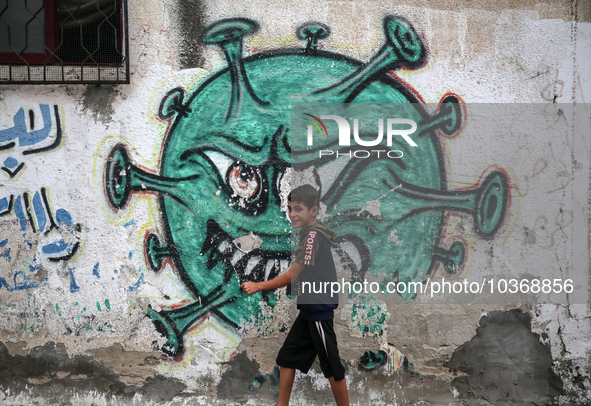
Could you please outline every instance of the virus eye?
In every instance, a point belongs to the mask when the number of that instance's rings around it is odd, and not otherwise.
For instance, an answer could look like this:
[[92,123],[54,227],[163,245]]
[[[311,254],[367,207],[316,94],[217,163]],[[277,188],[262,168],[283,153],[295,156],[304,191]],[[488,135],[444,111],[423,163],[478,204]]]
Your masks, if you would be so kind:
[[227,170],[227,183],[235,194],[239,197],[246,199],[253,199],[259,194],[261,187],[261,178],[259,170],[252,166],[242,163],[235,163]]

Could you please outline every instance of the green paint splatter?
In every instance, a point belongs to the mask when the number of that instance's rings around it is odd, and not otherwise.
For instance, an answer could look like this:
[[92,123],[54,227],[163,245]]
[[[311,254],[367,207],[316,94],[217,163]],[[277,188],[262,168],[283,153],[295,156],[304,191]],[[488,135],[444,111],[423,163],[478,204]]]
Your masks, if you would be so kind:
[[390,315],[386,307],[383,303],[379,303],[375,298],[362,296],[358,298],[359,302],[353,304],[351,310],[351,321],[356,328],[360,331],[363,337],[382,334]]
[[105,301],[104,302],[108,312],[109,311],[111,310],[109,299],[105,299]]
[[97,301],[96,303],[97,309],[99,312],[102,311],[101,307],[99,302]]

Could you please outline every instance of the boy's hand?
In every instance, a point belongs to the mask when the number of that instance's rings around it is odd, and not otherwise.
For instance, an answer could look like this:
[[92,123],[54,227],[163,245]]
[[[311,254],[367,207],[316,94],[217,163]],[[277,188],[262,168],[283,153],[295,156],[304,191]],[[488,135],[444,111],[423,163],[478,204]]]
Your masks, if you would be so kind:
[[241,288],[246,294],[251,295],[261,290],[258,286],[258,283],[254,282],[243,282],[245,283],[241,284]]

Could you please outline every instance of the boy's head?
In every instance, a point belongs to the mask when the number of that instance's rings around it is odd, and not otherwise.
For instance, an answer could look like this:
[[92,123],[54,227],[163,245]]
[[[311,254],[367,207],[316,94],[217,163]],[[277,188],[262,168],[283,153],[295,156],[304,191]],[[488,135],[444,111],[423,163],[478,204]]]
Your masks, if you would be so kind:
[[288,196],[288,213],[293,227],[298,228],[314,224],[316,221],[316,216],[318,211],[319,199],[319,195],[315,188],[308,184],[296,188],[291,191]]

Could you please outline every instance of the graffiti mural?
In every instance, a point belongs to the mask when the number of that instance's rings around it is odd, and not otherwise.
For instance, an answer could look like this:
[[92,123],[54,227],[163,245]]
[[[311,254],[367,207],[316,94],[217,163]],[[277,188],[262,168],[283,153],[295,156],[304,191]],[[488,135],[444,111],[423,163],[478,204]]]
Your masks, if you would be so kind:
[[73,223],[71,214],[67,211],[63,209],[58,209],[54,214],[49,202],[47,188],[43,187],[39,191],[35,192],[32,197],[26,192],[21,195],[16,196],[12,195],[0,199],[0,218],[11,215],[16,216],[19,224],[20,230],[24,231],[30,228],[33,233],[37,233],[42,241],[41,252],[48,260],[53,262],[71,259],[76,253],[80,246],[80,242],[75,239],[67,243],[62,237],[53,241],[52,235],[57,232],[58,235],[61,228],[68,231],[72,236],[81,232],[81,225]]
[[[2,165],[0,168],[12,179],[16,177],[26,166],[25,157],[50,151],[59,147],[62,141],[62,129],[58,106],[51,106],[40,103],[39,107],[42,125],[39,129],[40,124],[33,109],[29,109],[26,115],[24,109],[20,108],[13,118],[14,126],[0,131],[0,150],[3,155],[9,154],[10,155],[2,159]],[[17,158],[20,154],[21,158]]]
[[[196,298],[192,303],[158,311],[148,309],[149,316],[168,342],[161,349],[172,356],[182,355],[184,348],[183,337],[189,328],[209,314],[237,329],[261,316],[261,303],[273,307],[276,300],[274,293],[241,294],[239,287],[243,281],[259,281],[272,278],[288,266],[291,253],[290,225],[281,209],[282,179],[291,166],[291,105],[300,102],[329,103],[408,103],[419,124],[418,141],[424,151],[423,159],[401,163],[379,162],[379,166],[362,168],[354,161],[340,171],[337,180],[326,171],[315,174],[330,224],[340,236],[339,254],[350,264],[352,280],[361,279],[371,269],[388,270],[390,280],[423,280],[440,264],[451,274],[463,266],[466,248],[461,239],[443,243],[443,230],[447,211],[471,213],[477,234],[484,239],[493,237],[503,222],[509,199],[508,176],[501,170],[491,170],[483,175],[481,182],[468,190],[448,190],[440,136],[454,137],[463,128],[464,112],[460,98],[450,93],[443,97],[436,112],[429,113],[415,91],[390,72],[399,69],[418,69],[426,64],[427,52],[421,38],[405,18],[389,16],[384,21],[385,44],[367,64],[321,49],[318,42],[330,35],[329,27],[318,23],[305,24],[298,29],[298,38],[307,42],[302,49],[283,49],[242,56],[243,38],[258,31],[257,22],[244,19],[227,19],[212,24],[204,32],[203,43],[221,47],[228,66],[215,73],[190,92],[180,88],[170,90],[159,105],[159,119],[168,122],[157,173],[135,166],[125,145],[117,144],[111,150],[104,169],[105,196],[114,212],[126,207],[133,193],[157,192],[164,234],[148,233],[145,238],[145,256],[152,270],[158,272],[169,257],[182,281]],[[397,197],[381,207],[383,216],[352,216],[368,205],[368,201],[390,193]],[[350,174],[362,172],[376,180],[378,187],[359,193],[359,182]],[[331,222],[336,201],[349,195],[351,207],[339,208],[338,216],[350,216],[350,222]],[[358,221],[368,221],[367,235],[357,236],[352,227],[359,229]],[[361,361],[368,369],[380,363],[374,354]],[[386,237],[396,248],[396,258],[387,250]],[[322,167],[323,163],[309,158],[309,167]],[[327,140],[324,149],[339,148]]]
[[[28,272],[15,270],[9,282],[5,276],[0,276],[0,286],[10,291],[27,289],[38,286],[45,281],[29,281],[29,276],[40,269],[43,259],[53,262],[68,261],[74,257],[80,248],[81,224],[75,223],[70,213],[62,208],[55,210],[51,207],[49,187],[42,187],[33,192],[0,192],[0,219],[6,220],[3,224],[3,237],[0,243],[0,256],[10,263],[12,259],[11,248],[14,244],[36,251]],[[62,121],[58,105],[52,106],[41,104],[36,108],[25,109],[21,107],[13,117],[13,126],[0,131],[0,160],[3,164],[0,168],[8,179],[16,184],[28,167],[27,158],[56,150],[62,145],[63,137]],[[72,290],[78,289],[70,269]]]

